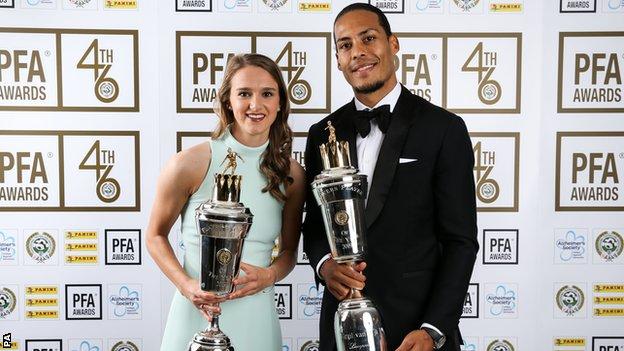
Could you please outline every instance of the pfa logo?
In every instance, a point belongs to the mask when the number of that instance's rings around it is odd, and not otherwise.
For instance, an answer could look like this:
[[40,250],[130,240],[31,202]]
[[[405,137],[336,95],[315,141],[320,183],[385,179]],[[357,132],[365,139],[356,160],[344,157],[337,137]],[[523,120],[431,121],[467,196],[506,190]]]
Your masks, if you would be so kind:
[[17,299],[16,294],[17,290],[17,286],[0,286],[0,320],[18,320],[19,318],[17,311]]
[[17,249],[18,245],[17,241],[18,239],[17,230],[4,229],[0,229],[0,265],[17,265]]
[[479,283],[470,283],[464,301],[463,309],[462,313],[461,318],[479,318]]
[[585,284],[573,284],[555,284],[555,318],[584,318],[586,313],[585,310],[585,296],[583,288],[584,288]]
[[576,0],[560,0],[560,13],[596,13],[596,0],[584,0],[580,1]]
[[555,211],[624,211],[624,199],[621,195],[620,182],[621,176],[624,172],[624,132],[557,132],[556,197]]
[[474,170],[474,176],[476,184],[477,210],[485,212],[518,212],[519,142],[519,133],[470,133],[472,141],[475,161]]
[[588,235],[588,229],[555,229],[554,252],[554,263],[587,263]]
[[454,54],[447,57],[448,63],[448,87],[447,108],[457,112],[498,113],[520,113],[520,62],[522,42],[522,36],[518,33],[506,33],[504,34],[479,34],[474,36],[466,35],[456,35],[448,37],[448,51]]
[[279,319],[292,319],[292,284],[275,284],[275,305],[277,313]]
[[324,290],[323,286],[316,287],[316,284],[312,283],[308,284],[298,284],[298,300],[299,304],[298,311],[298,315],[299,319],[318,319],[320,314],[323,294]]
[[595,249],[594,262],[607,263],[617,263],[621,262],[622,253],[624,246],[624,240],[620,231],[610,230],[602,230],[597,232],[595,236],[594,247]]
[[67,284],[65,287],[65,316],[66,320],[86,320],[90,319],[95,320],[102,320],[102,286],[97,284],[90,285],[86,284]]
[[103,210],[136,211],[140,209],[139,135],[136,131],[0,131],[0,172],[0,201],[0,211],[26,211],[38,208],[54,211],[68,210],[79,211]]
[[493,230],[483,229],[483,264],[518,264],[519,231],[516,229],[511,229]]
[[24,341],[26,346],[26,351],[62,351],[62,339],[28,339]]
[[107,265],[141,265],[141,229],[127,230],[121,230],[107,229],[105,232],[105,261]]
[[[0,32],[3,45],[0,45],[0,81],[2,85],[0,92],[0,110],[96,111],[104,111],[135,112],[139,110],[138,71],[138,31],[113,30],[39,29],[25,31],[18,28],[2,28]],[[81,1],[70,6],[85,5],[89,2]]]
[[238,52],[253,52],[263,54],[273,59],[278,65],[286,82],[293,113],[325,113],[330,112],[331,101],[330,96],[330,65],[331,39],[329,33],[299,33],[255,32],[251,33],[233,32],[177,32],[176,38],[177,42],[177,112],[197,113],[212,112],[228,61]]
[[486,307],[488,311],[487,318],[517,318],[517,305],[518,301],[517,292],[517,284],[485,284],[486,296]]
[[397,76],[402,85],[408,89],[413,93],[437,105],[442,105],[446,103],[445,98],[447,92],[442,90],[445,85],[443,79],[444,57],[444,41],[446,40],[443,34],[411,33],[398,33],[397,35],[400,41],[400,51],[394,56],[394,64]]
[[127,285],[116,285],[109,285],[108,288],[109,294],[108,298],[109,306],[108,311],[109,319],[141,319],[142,317],[141,301],[142,295],[142,290],[140,285],[133,284]]
[[624,76],[624,32],[562,32],[559,36],[558,113],[597,112],[624,112],[624,105],[622,83]]
[[624,337],[620,336],[614,336],[610,337],[592,337],[592,351],[619,351],[624,350]]

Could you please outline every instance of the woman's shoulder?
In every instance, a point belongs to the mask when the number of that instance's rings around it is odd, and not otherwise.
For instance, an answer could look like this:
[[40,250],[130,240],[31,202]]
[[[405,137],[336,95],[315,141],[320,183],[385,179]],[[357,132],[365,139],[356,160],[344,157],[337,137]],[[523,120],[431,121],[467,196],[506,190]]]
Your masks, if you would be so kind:
[[201,184],[209,167],[211,158],[211,149],[210,142],[207,141],[183,150],[172,156],[165,167],[166,172],[172,177],[181,185],[192,190],[196,190]]

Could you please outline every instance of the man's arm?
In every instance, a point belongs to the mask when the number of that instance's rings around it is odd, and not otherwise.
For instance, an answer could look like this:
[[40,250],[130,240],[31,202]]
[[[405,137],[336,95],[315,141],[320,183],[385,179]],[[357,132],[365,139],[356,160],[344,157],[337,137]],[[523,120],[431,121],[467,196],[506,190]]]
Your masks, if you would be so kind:
[[463,304],[470,280],[478,249],[476,215],[475,189],[473,172],[474,156],[470,139],[466,126],[461,118],[453,116],[447,128],[437,162],[433,185],[436,207],[437,237],[441,247],[441,257],[436,270],[435,278],[423,320],[441,330],[443,334],[450,336],[457,326],[462,312]]

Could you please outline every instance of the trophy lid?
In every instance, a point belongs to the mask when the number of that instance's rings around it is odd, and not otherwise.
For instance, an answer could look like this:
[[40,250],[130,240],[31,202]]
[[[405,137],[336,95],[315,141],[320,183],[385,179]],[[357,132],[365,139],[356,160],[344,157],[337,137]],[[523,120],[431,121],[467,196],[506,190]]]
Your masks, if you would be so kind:
[[325,170],[340,168],[352,168],[348,141],[336,141],[335,128],[332,126],[331,121],[327,121],[327,126],[325,129],[329,131],[328,143],[324,143],[319,146],[323,168]]

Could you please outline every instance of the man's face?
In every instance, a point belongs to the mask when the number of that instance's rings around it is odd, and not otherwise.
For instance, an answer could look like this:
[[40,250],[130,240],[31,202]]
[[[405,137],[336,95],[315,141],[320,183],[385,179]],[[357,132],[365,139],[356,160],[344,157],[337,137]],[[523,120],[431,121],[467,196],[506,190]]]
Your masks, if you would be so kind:
[[389,85],[394,86],[395,82],[394,56],[399,50],[398,39],[392,34],[389,38],[379,23],[377,15],[373,12],[362,10],[354,10],[344,15],[337,20],[334,27],[334,31],[336,43],[336,56],[338,64],[338,69],[342,71],[347,81],[353,88],[356,93],[369,94]]

